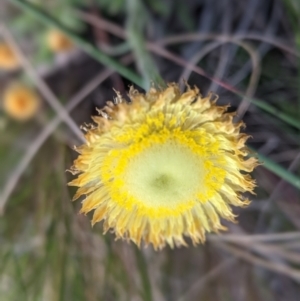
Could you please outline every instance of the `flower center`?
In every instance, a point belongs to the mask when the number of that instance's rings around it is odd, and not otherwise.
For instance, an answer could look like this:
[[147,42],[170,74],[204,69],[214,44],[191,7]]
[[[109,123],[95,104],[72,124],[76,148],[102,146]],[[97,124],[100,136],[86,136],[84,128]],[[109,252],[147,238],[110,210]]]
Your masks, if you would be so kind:
[[160,191],[167,190],[171,188],[172,186],[172,181],[173,181],[172,177],[166,174],[162,174],[155,178],[150,185],[151,185],[156,189]]
[[109,194],[112,201],[127,210],[135,210],[137,215],[159,218],[170,216],[178,216],[189,210],[199,203],[205,203],[213,196],[223,183],[226,171],[222,169],[222,157],[219,153],[219,141],[202,128],[190,130],[185,128],[184,122],[188,122],[187,118],[176,119],[174,113],[176,106],[171,106],[164,110],[171,110],[170,114],[160,114],[155,111],[140,120],[136,120],[137,126],[123,127],[121,131],[119,127],[114,127],[114,142],[119,147],[108,152],[101,163],[100,177],[102,182],[109,187]]
[[195,200],[198,192],[206,188],[201,187],[206,173],[203,167],[203,160],[194,154],[188,147],[180,145],[173,141],[167,141],[162,144],[155,144],[145,149],[130,161],[125,169],[124,178],[125,189],[135,198],[142,201],[144,205],[157,207],[174,206],[191,200]]

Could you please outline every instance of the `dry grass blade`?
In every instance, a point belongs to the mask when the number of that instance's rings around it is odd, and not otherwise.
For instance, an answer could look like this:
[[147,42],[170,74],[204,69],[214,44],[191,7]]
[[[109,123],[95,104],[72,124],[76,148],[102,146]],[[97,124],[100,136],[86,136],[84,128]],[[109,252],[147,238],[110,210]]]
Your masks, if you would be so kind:
[[287,45],[287,41],[278,39],[276,37],[270,36],[261,35],[256,33],[240,33],[232,35],[212,33],[190,33],[188,34],[172,36],[167,37],[159,41],[159,44],[163,45],[167,45],[188,42],[206,40],[212,40],[216,39],[225,41],[229,39],[230,40],[256,40],[268,43],[284,51],[296,56],[300,57],[300,52],[296,49],[294,49],[293,45],[289,46]]
[[219,242],[215,242],[217,246],[227,251],[235,256],[244,260],[254,265],[256,265],[267,269],[274,272],[283,274],[291,278],[297,282],[300,283],[300,271],[296,269],[290,267],[282,263],[278,262],[272,262],[263,259],[248,252],[237,247],[232,246],[228,244]]
[[300,239],[300,232],[285,232],[285,233],[263,234],[244,235],[236,234],[213,235],[210,235],[209,238],[210,240],[219,241],[240,242],[250,243],[257,242],[288,241],[292,241]]

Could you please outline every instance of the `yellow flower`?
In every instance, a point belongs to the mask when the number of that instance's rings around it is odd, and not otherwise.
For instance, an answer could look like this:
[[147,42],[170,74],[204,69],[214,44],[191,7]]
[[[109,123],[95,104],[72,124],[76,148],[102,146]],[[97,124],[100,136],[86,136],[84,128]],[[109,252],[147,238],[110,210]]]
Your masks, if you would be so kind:
[[244,206],[250,202],[240,195],[244,192],[252,192],[255,186],[254,182],[248,174],[258,164],[255,158],[246,158],[249,152],[245,145],[248,136],[239,132],[244,123],[233,124],[233,113],[226,113],[227,106],[216,106],[216,97],[212,93],[203,98],[196,87],[181,94],[178,85],[170,84],[165,90],[161,91],[151,88],[147,94],[143,94],[131,88],[129,92],[130,103],[125,101],[118,92],[114,103],[110,102],[100,111],[100,116],[93,117],[96,126],[85,127],[87,143],[75,149],[80,153],[70,171],[79,176],[68,184],[79,187],[74,200],[85,194],[81,211],[85,214],[94,209],[92,224],[103,220],[104,231],[113,230],[117,238],[123,238],[134,241],[139,246],[142,240],[146,245],[150,243],[158,250],[168,244],[172,247],[186,244],[184,236],[189,237],[194,244],[205,241],[205,232],[217,231],[225,228],[221,225],[220,218],[234,221],[231,205]]
[[10,47],[10,46],[3,42],[1,43],[0,44],[0,69],[7,70],[12,70],[17,69],[20,65],[19,61],[13,50]]
[[58,53],[61,52],[67,52],[73,49],[74,48],[74,44],[73,43],[65,34],[60,31],[53,29],[48,33],[47,38],[48,45],[51,50]]
[[6,112],[9,115],[13,118],[22,121],[28,120],[36,114],[39,108],[40,104],[40,99],[36,93],[30,88],[22,84],[17,83],[8,87],[5,91],[3,97],[3,108]]

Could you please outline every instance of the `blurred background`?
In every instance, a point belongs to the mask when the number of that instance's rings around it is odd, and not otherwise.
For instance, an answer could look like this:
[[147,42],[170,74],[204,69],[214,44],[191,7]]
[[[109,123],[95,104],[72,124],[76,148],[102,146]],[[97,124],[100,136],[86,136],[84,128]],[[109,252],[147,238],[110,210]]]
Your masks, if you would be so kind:
[[[0,301],[101,301],[129,300],[182,301],[204,300],[209,301],[298,301],[300,294],[300,135],[300,0],[184,0],[27,0],[0,0],[0,262]],[[76,154],[72,148],[84,142],[80,125],[91,122],[90,116],[115,96],[113,88],[125,94],[131,84],[141,90],[149,88],[151,80],[156,81],[158,74],[167,82],[179,82],[184,88],[183,79],[199,87],[203,96],[212,90],[220,96],[219,105],[231,104],[230,110],[239,112],[235,120],[243,119],[246,124],[245,132],[252,136],[249,143],[264,164],[256,169],[253,175],[258,185],[255,196],[249,196],[252,202],[248,208],[236,210],[238,224],[226,224],[228,231],[219,235],[209,234],[205,245],[155,252],[151,247],[139,250],[131,243],[115,241],[113,234],[102,235],[101,224],[91,227],[89,216],[79,215],[80,202],[71,203],[74,189],[65,185],[73,176],[65,171],[71,166]]]

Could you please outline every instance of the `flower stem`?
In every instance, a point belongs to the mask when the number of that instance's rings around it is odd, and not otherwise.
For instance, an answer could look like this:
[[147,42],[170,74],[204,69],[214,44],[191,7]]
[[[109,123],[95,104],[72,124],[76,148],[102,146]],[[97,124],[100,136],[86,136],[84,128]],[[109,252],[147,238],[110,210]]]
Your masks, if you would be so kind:
[[143,251],[135,247],[134,250],[135,248],[136,257],[138,266],[140,271],[143,288],[143,296],[145,301],[151,301],[153,300],[152,296],[151,285],[147,268],[147,263],[145,259]]
[[127,20],[126,29],[128,40],[134,52],[137,62],[139,68],[143,76],[144,80],[144,86],[146,86],[148,91],[150,87],[151,82],[152,82],[159,87],[165,86],[165,84],[159,73],[155,64],[146,48],[146,42],[144,38],[144,32],[146,24],[147,17],[147,13],[143,6],[142,2],[139,0],[127,0]]

